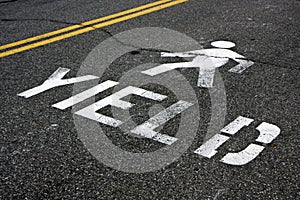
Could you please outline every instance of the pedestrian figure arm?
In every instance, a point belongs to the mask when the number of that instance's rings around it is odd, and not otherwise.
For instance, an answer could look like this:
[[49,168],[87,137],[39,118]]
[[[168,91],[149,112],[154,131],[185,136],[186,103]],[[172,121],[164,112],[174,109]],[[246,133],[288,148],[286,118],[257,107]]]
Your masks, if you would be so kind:
[[239,73],[239,74],[241,73],[254,64],[254,62],[246,59],[247,58],[242,57],[240,58],[233,58],[234,61],[238,62],[238,65],[237,65],[229,70],[229,72]]

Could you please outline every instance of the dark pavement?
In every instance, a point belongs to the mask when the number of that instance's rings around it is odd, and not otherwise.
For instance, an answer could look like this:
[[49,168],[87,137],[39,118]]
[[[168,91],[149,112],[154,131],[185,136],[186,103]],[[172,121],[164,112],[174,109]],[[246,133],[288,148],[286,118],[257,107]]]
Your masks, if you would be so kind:
[[[0,199],[300,199],[299,182],[299,148],[300,46],[300,1],[258,0],[253,1],[239,0],[189,0],[188,2],[99,29],[54,43],[9,56],[0,58],[0,86],[1,90],[0,133],[0,179]],[[236,43],[235,51],[256,63],[240,75],[228,72],[233,63],[219,69],[225,87],[227,99],[227,112],[224,126],[241,116],[253,118],[256,123],[243,129],[219,149],[219,154],[209,159],[193,153],[203,142],[211,114],[210,106],[211,102],[207,90],[194,87],[199,101],[199,111],[201,115],[197,135],[189,149],[176,161],[160,170],[141,174],[118,171],[103,164],[92,156],[78,137],[71,109],[61,111],[50,106],[73,95],[73,85],[56,88],[27,99],[21,98],[17,94],[41,84],[59,67],[72,69],[65,78],[75,77],[81,65],[91,50],[107,38],[124,31],[144,27],[161,27],[178,31],[196,40],[206,49],[213,40],[228,40]],[[62,0],[19,0],[17,1],[0,1],[0,44],[2,45],[37,35],[153,2],[149,0],[138,1]],[[225,164],[218,161],[228,152],[240,151],[249,145],[258,135],[254,128],[262,122],[268,122],[281,128],[281,134],[256,158],[244,166],[234,166]],[[160,58],[158,51],[151,49],[141,49],[137,52],[128,53],[113,63],[102,78],[118,81],[124,72],[144,63],[154,62],[159,63],[172,62],[172,59]],[[139,142],[140,138],[133,138],[130,143],[115,129],[104,127],[114,144],[128,151],[151,151],[161,147],[152,141]],[[148,113],[149,106],[144,106],[142,98],[133,98],[129,101],[135,102],[142,109],[130,110],[137,124],[149,119],[142,114]],[[176,70],[182,73],[191,84],[195,84],[198,76],[196,69]],[[179,118],[165,124],[164,129],[177,130]],[[154,91],[169,94],[166,88],[148,87]]]

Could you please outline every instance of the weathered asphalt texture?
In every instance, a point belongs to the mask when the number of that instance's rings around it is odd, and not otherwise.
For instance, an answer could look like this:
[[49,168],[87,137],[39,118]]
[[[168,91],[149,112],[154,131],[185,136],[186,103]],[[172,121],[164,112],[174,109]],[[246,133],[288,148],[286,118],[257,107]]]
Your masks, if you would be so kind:
[[[186,3],[98,30],[35,49],[0,59],[1,117],[0,136],[1,154],[0,177],[0,199],[229,199],[298,199],[300,195],[299,186],[299,123],[300,29],[299,13],[300,1],[294,0],[281,1],[277,0],[254,1],[238,0],[191,0]],[[237,44],[234,50],[255,61],[255,65],[240,76],[227,72],[230,66],[220,69],[226,89],[227,99],[227,110],[226,123],[232,122],[239,115],[256,119],[255,124],[242,130],[220,149],[219,154],[211,159],[200,158],[192,152],[201,145],[210,115],[209,98],[206,91],[202,90],[198,94],[203,104],[199,105],[202,115],[198,135],[190,149],[177,161],[165,168],[155,172],[140,174],[123,173],[107,167],[93,157],[78,138],[70,110],[62,111],[52,108],[52,104],[72,95],[72,85],[49,91],[28,99],[19,98],[16,94],[41,83],[60,66],[72,69],[68,77],[74,76],[89,52],[102,41],[114,34],[130,29],[149,26],[169,28],[186,34],[208,47],[210,41],[223,39],[233,41]],[[32,1],[21,0],[17,1],[0,1],[0,43],[4,44],[61,28],[73,23],[78,23],[148,3],[152,1],[115,1],[36,0]],[[258,133],[253,133],[255,125],[263,121],[277,125],[281,129],[281,133],[255,160],[244,166],[238,167],[223,164],[218,161],[227,151],[238,151],[244,148],[256,138]],[[171,60],[160,59],[158,52],[142,50],[126,56],[115,62],[107,76],[113,79],[132,67],[149,61],[166,62]],[[188,70],[184,75],[192,82],[197,79],[197,70]],[[117,144],[122,144],[122,137],[111,136],[112,140]],[[167,124],[165,128],[176,128],[176,119],[173,124]],[[141,107],[142,111],[137,111],[147,113],[147,107]],[[134,143],[126,149],[134,151]],[[137,121],[146,119],[135,117]],[[132,99],[138,103],[140,99]]]

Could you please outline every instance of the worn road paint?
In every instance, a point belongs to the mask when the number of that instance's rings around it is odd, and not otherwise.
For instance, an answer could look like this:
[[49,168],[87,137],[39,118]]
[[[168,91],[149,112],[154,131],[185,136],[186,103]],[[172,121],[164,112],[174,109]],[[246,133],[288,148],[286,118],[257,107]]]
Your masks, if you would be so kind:
[[120,100],[122,98],[131,94],[133,94],[146,98],[158,101],[161,101],[168,97],[167,96],[156,93],[139,88],[131,86],[129,86],[107,97],[102,99],[97,102],[78,111],[75,114],[79,115],[98,122],[114,127],[117,127],[123,123],[122,121],[97,113],[95,112],[107,106],[113,106],[126,110],[132,107],[133,106],[131,103]]
[[187,0],[176,0],[169,3],[164,4],[149,8],[132,14],[126,15],[122,17],[117,18],[101,23],[92,26],[77,30],[74,31],[66,34],[61,35],[48,39],[31,44],[21,47],[6,51],[7,52],[0,53],[0,58],[4,57],[18,53],[35,48],[49,44],[62,40],[76,36],[85,33],[98,29],[111,25],[141,16],[157,11],[170,7],[189,1]]
[[[220,161],[227,164],[234,165],[244,165],[248,163],[254,159],[263,151],[265,147],[257,144],[251,144],[243,150],[239,152],[233,153],[227,153]],[[203,144],[194,153],[198,154],[205,157],[210,158],[217,153],[216,149],[217,149],[223,144],[231,138],[220,134],[217,134],[211,138]],[[280,128],[272,124],[267,123],[263,121],[256,129],[261,133],[255,141],[264,144],[268,144],[274,140],[280,133]],[[222,129],[221,132],[232,135],[236,134],[240,130],[244,127],[249,125],[255,120],[240,116],[239,117]]]
[[[199,72],[197,86],[200,87],[208,88],[212,88],[213,86],[214,79],[215,73],[215,69],[220,67],[226,64],[228,61],[227,59],[213,58],[209,58],[205,56],[197,56],[193,61],[193,63],[199,67],[200,65]],[[214,67],[211,67],[212,65],[211,66],[212,62]]]
[[264,144],[268,144],[272,142],[280,133],[280,131],[279,127],[276,126],[268,123],[263,122],[256,128],[260,133],[259,137],[255,140],[258,142],[260,142]]
[[233,135],[239,131],[241,129],[246,126],[248,126],[255,120],[245,117],[239,116],[239,117],[222,129],[221,128],[221,132],[226,133],[232,135]]
[[119,83],[114,81],[108,80],[94,87],[80,93],[62,101],[57,103],[51,106],[62,110],[63,110],[72,106],[89,98],[98,94],[99,93],[104,91],[119,84]]
[[[229,153],[224,156],[221,160],[221,162],[228,164],[235,165],[244,165],[248,163],[254,159],[263,151],[265,147],[260,145],[255,144],[251,144],[243,150],[239,152],[235,153]],[[268,144],[272,142],[280,133],[280,131],[279,127],[275,126],[275,125],[264,122],[263,122],[256,128],[260,133],[260,134],[256,140],[256,142],[259,142],[264,144]]]
[[129,14],[146,9],[155,6],[172,1],[170,0],[162,0],[155,2],[151,3],[135,8],[124,11],[110,15],[96,19],[91,20],[77,25],[74,25],[64,28],[54,31],[44,34],[29,38],[15,42],[1,46],[0,45],[0,50],[4,50],[5,49],[10,48],[24,44],[53,36],[63,33],[73,30],[85,27],[85,26],[89,26],[94,24],[119,17]]
[[[199,68],[199,76],[197,85],[200,87],[209,88],[213,87],[213,82],[216,68],[218,68],[228,63],[231,58],[233,60],[239,63],[228,71],[230,72],[239,73],[239,74],[254,64],[254,62],[245,59],[245,57],[231,50],[224,48],[212,48],[210,49],[204,49],[192,51],[185,52],[171,53],[161,53],[161,57],[180,57],[184,58],[189,57],[194,57],[193,61],[191,62],[164,64],[142,72],[143,73],[152,76],[159,75],[159,74],[167,72],[171,70],[182,68]],[[224,43],[226,41],[219,42],[221,41],[216,41],[215,44],[213,42],[212,44],[222,47],[227,47]],[[230,45],[226,45],[229,47],[233,46],[234,42]]]
[[99,77],[91,75],[88,75],[74,78],[66,79],[61,79],[71,70],[69,69],[60,67],[41,85],[28,90],[18,94],[18,96],[25,97],[23,98],[28,98],[48,90],[53,88],[55,87],[77,83],[91,80],[98,79]]
[[162,111],[144,123],[138,126],[134,129],[130,131],[130,132],[146,138],[152,139],[161,143],[167,144],[170,145],[177,141],[179,139],[155,132],[154,129],[162,125],[166,122],[173,118],[194,104],[183,101],[178,101],[178,102],[172,105],[166,109]]
[[207,141],[199,148],[195,151],[193,152],[195,153],[205,157],[210,158],[214,156],[218,151],[215,149],[217,149],[228,140],[230,139],[230,137],[219,134],[217,134],[215,135]]
[[[205,157],[210,158],[215,155],[218,151],[215,149],[217,149],[228,140],[231,139],[227,136],[225,136],[220,134],[216,134],[197,149],[194,153],[198,154]],[[221,128],[221,132],[226,133],[232,135],[236,134],[239,130],[246,126],[249,126],[254,120],[252,119],[240,116],[239,117],[222,129]]]
[[221,160],[221,162],[232,165],[244,165],[248,163],[252,160],[256,158],[264,149],[265,147],[255,144],[251,144],[243,150],[237,153],[227,153]]

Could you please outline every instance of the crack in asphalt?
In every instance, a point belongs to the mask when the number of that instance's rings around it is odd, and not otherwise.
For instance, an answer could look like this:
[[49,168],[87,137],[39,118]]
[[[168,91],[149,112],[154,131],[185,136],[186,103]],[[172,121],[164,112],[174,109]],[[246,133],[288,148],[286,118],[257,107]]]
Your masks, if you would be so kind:
[[74,23],[61,21],[57,20],[47,19],[36,19],[34,18],[30,19],[32,18],[22,19],[11,19],[3,18],[5,19],[0,19],[0,21],[7,22],[11,22],[26,21],[46,21],[56,23],[58,23],[72,25],[82,25],[80,24]]
[[7,0],[5,1],[0,1],[0,4],[5,3],[10,3],[18,1],[19,0]]
[[169,51],[164,51],[155,49],[143,48],[129,44],[123,42],[119,40],[111,33],[107,30],[103,28],[100,29],[95,27],[94,25],[84,25],[80,23],[75,23],[62,21],[49,19],[39,19],[31,18],[33,19],[28,18],[26,19],[0,19],[0,21],[5,22],[10,22],[27,21],[46,21],[56,23],[71,25],[78,25],[82,27],[83,28],[87,28],[89,27],[94,29],[95,30],[99,30],[105,33],[110,36],[110,37],[114,39],[122,45],[138,49],[143,51],[158,52],[158,53],[165,52],[172,53]]
[[[64,24],[69,25],[78,25],[82,27],[83,28],[87,28],[89,27],[95,29],[93,30],[98,30],[108,35],[112,38],[119,43],[124,46],[130,47],[143,51],[158,53],[174,53],[174,52],[156,49],[144,48],[130,44],[124,42],[115,37],[113,34],[104,28],[98,29],[100,28],[97,28],[93,25],[84,25],[80,23],[62,21],[50,19],[38,19],[34,18],[30,19],[31,18],[27,19],[0,19],[0,21],[5,22],[9,22],[28,21],[48,21],[48,22]],[[250,58],[238,58],[238,59],[255,62],[256,63],[264,65],[271,65],[280,68],[298,70],[300,70],[299,68],[290,68],[277,64],[266,61]],[[205,56],[213,58],[231,58],[227,57],[209,56],[208,56],[204,54],[198,54],[188,53],[188,55],[203,56]],[[11,1],[6,1],[0,2],[1,3],[19,1],[17,0],[9,0]]]

